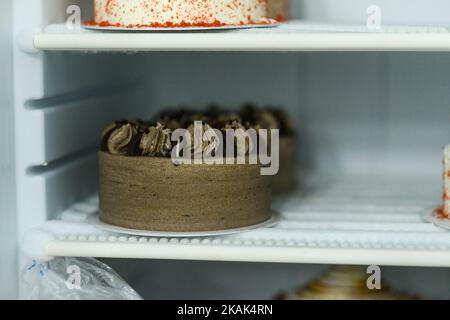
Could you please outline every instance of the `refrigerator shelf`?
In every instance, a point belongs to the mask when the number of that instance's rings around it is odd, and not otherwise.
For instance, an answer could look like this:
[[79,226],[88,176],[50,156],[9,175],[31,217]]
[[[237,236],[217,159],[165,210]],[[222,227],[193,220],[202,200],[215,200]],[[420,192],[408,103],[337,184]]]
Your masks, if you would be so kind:
[[[45,256],[68,256],[130,258],[254,262],[383,265],[450,267],[450,232],[423,221],[421,214],[439,202],[439,181],[407,178],[365,178],[340,179],[335,182],[328,180],[322,181],[316,187],[310,186],[307,191],[284,198],[275,199],[274,207],[282,213],[283,219],[277,226],[229,236],[200,238],[158,238],[127,236],[97,230],[83,221],[96,211],[99,205],[95,199],[80,203],[63,213],[62,221],[50,222],[48,228],[41,227],[52,235],[43,245]],[[28,241],[35,242],[31,237]]]
[[68,30],[65,25],[51,25],[33,36],[33,48],[23,48],[26,52],[35,49],[42,50],[65,51],[212,51],[437,51],[450,51],[450,35],[445,27],[383,26],[378,30],[368,30],[366,26],[327,25],[302,21],[293,21],[274,28],[247,29],[217,32],[98,32],[81,29],[77,30]]

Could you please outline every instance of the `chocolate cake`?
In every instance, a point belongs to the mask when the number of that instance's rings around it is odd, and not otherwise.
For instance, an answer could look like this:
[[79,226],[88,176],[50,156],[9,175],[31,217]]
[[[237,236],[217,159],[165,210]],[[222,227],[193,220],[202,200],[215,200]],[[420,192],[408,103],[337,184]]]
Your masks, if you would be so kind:
[[[160,122],[128,121],[119,121],[105,128],[99,153],[100,181],[100,218],[103,222],[122,227],[142,230],[176,232],[214,231],[249,226],[267,221],[271,217],[270,204],[270,183],[269,178],[260,174],[260,164],[213,164],[174,164],[170,156],[173,145],[170,139],[172,129]],[[160,115],[174,129],[178,127],[189,128],[192,121],[197,119],[197,115],[188,113],[184,120],[179,116],[177,122],[173,121],[172,114]]]

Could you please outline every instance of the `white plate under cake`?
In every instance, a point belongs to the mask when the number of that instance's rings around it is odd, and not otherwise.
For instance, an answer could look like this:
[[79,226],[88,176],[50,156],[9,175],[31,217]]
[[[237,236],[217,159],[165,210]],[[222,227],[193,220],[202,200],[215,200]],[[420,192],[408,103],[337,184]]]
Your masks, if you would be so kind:
[[270,24],[271,20],[267,19],[268,10],[267,5],[267,0],[241,0],[237,1],[223,0],[94,0],[94,20],[87,24],[105,27],[132,28],[162,28],[215,27],[235,25],[247,25]]

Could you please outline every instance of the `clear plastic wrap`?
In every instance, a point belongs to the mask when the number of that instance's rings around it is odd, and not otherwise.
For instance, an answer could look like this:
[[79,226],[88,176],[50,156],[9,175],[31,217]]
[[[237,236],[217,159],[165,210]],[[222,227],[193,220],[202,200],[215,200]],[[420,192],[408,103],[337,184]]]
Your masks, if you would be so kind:
[[113,270],[108,266],[98,260],[90,258],[79,258],[59,257],[47,262],[41,262],[34,260],[27,264],[22,272],[22,276],[25,286],[24,299],[49,300],[141,300],[142,298]]

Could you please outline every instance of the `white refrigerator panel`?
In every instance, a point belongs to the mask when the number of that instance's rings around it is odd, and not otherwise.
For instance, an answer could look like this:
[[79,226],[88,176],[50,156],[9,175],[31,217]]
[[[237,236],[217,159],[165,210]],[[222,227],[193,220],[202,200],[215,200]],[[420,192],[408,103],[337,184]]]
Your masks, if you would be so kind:
[[13,96],[13,49],[12,28],[13,24],[12,13],[12,0],[0,0],[0,47],[0,64],[1,68],[0,77],[0,145],[1,152],[0,159],[0,227],[1,243],[0,251],[3,257],[0,266],[0,299],[13,298],[17,296],[17,227],[15,187],[14,121]]

